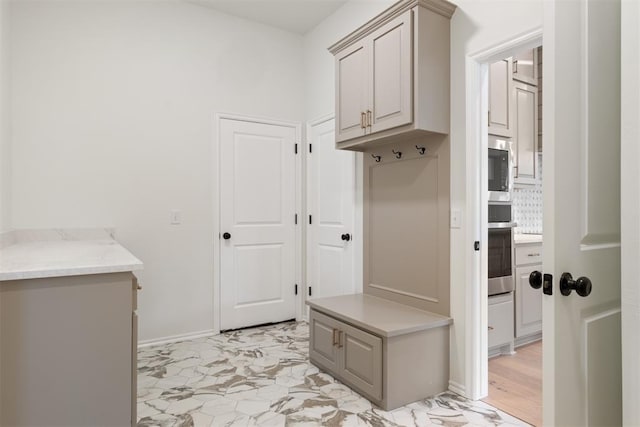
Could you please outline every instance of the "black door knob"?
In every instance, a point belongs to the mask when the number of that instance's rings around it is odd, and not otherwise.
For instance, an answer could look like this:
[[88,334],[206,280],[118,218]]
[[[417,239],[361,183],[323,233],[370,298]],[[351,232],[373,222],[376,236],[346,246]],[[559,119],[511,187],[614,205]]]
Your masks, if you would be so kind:
[[569,296],[574,289],[577,294],[583,297],[588,296],[591,292],[592,288],[592,284],[589,278],[585,277],[580,277],[575,281],[570,273],[566,272],[562,274],[560,281],[560,290],[563,296]]
[[530,273],[529,279],[529,283],[532,288],[536,289],[540,289],[542,286],[543,280],[542,273],[538,271],[534,271]]
[[223,237],[225,240],[229,240],[231,238],[231,234],[227,232],[226,231],[223,235]]
[[342,234],[341,238],[343,241],[347,241],[347,242],[351,240],[351,238],[350,234],[346,233],[347,234]]

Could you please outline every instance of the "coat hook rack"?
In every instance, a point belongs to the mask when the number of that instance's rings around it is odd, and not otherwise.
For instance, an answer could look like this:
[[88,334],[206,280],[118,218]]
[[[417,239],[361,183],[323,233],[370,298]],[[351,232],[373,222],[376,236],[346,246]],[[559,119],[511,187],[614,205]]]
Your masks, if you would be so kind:
[[381,160],[381,156],[373,154],[371,154],[372,158],[376,161],[374,162],[380,162]]
[[416,145],[415,147],[418,151],[420,155],[424,155],[426,150],[427,149],[423,146],[420,146]]
[[392,148],[392,153],[396,155],[394,156],[398,159],[401,159],[402,156],[402,152],[398,151],[396,151],[393,149]]

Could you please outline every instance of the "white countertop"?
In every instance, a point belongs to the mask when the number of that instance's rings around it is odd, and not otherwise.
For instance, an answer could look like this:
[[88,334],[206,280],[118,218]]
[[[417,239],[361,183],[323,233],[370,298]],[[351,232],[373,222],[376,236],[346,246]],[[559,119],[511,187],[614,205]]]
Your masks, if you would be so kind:
[[515,244],[541,243],[543,242],[542,237],[544,237],[540,234],[514,234],[514,240]]
[[307,304],[313,309],[347,322],[383,337],[391,337],[434,328],[448,326],[453,322],[451,318],[387,300],[364,294],[355,294],[332,297],[320,298],[308,300]]
[[33,239],[15,240],[8,245],[0,248],[0,281],[95,274],[125,272],[141,270],[143,266],[142,262],[116,241],[108,236],[102,236],[98,239],[77,240],[73,239],[65,240],[64,238],[55,240],[50,239],[40,240]]

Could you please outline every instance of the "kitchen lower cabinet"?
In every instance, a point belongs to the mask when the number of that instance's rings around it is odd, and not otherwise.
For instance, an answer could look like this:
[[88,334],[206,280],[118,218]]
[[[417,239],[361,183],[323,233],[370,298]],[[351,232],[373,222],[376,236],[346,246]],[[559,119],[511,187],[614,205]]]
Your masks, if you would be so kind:
[[514,310],[512,293],[508,293],[488,297],[488,339],[489,355],[492,356],[500,354],[512,354],[514,347],[514,325],[513,316]]
[[449,377],[449,326],[452,319],[379,298],[360,294],[310,300],[310,338],[309,351],[310,361],[364,396],[385,410],[391,410],[447,390]]
[[522,345],[539,339],[542,331],[542,300],[543,296],[542,289],[533,289],[529,283],[529,275],[534,271],[542,271],[542,243],[538,243],[522,245],[516,243],[515,258],[515,276],[516,280],[515,285],[515,336],[517,345]]

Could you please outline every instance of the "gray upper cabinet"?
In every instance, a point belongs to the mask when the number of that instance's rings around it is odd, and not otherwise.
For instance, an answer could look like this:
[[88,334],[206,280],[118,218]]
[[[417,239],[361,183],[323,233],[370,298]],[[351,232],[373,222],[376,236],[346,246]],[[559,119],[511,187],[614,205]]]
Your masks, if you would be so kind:
[[488,133],[490,134],[509,138],[513,136],[513,117],[512,72],[512,63],[511,58],[509,58],[490,64],[489,68]]
[[537,87],[518,82],[514,82],[515,114],[515,134],[512,143],[512,147],[514,159],[514,183],[519,184],[535,184],[539,178],[537,169],[538,155],[538,122],[537,118],[538,112],[538,92]]
[[364,151],[369,147],[395,141],[400,137],[417,136],[422,133],[449,134],[449,21],[455,9],[454,5],[444,0],[405,0],[397,3],[329,48],[335,58],[336,94],[336,148]]
[[528,49],[513,56],[512,62],[513,74],[513,79],[535,86],[538,84],[538,69],[537,65],[538,61],[538,51],[537,47],[532,49]]

